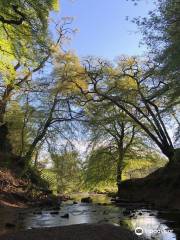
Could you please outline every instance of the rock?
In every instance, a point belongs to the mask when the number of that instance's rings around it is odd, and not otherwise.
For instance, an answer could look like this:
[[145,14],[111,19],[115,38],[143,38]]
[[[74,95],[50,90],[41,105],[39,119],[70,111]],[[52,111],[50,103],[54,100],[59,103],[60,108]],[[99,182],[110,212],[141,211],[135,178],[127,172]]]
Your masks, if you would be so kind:
[[82,198],[81,201],[83,203],[92,203],[93,201],[91,197],[84,197],[86,198]]
[[63,215],[62,214],[61,218],[69,218],[69,214],[68,213]]
[[32,213],[36,215],[41,215],[43,213],[40,211],[36,211]]
[[150,212],[149,216],[155,216],[155,214],[151,213]]
[[73,204],[78,204],[78,202],[74,201],[73,200]]
[[72,197],[65,195],[60,195],[58,196],[60,200],[65,202],[72,199],[70,198]]
[[109,205],[106,203],[101,204],[104,206],[105,206]]
[[109,201],[116,202],[116,198],[111,198],[111,200]]
[[47,197],[39,202],[39,207],[46,208],[46,207],[51,208],[49,207],[53,208],[57,208],[59,207],[61,203],[61,199],[57,196],[52,195],[48,195]]
[[60,213],[57,211],[53,211],[49,213],[52,215],[58,215]]
[[122,212],[124,216],[127,216],[131,214],[131,211],[126,209],[127,210],[125,210]]
[[17,226],[15,224],[11,223],[6,223],[5,226],[7,228],[15,228]]
[[60,206],[58,206],[53,208],[52,209],[52,210],[57,211],[61,210],[60,209]]

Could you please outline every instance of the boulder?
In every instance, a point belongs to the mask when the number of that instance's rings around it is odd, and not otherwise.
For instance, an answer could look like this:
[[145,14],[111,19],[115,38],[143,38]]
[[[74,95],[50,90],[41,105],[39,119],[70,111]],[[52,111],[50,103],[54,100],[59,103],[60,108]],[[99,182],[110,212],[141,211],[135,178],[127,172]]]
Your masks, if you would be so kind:
[[82,198],[81,201],[83,203],[92,203],[93,201],[91,197],[84,197],[86,198]]

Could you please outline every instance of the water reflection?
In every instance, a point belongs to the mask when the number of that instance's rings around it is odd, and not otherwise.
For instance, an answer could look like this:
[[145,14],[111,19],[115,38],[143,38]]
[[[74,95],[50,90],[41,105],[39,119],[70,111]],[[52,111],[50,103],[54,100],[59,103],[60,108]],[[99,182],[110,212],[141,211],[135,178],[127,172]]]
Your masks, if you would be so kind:
[[[93,204],[87,204],[83,203],[73,204],[73,202],[64,203],[61,208],[58,212],[54,212],[54,214],[52,210],[33,210],[35,209],[20,210],[16,213],[11,211],[8,213],[5,211],[0,210],[0,232],[4,231],[4,226],[6,222],[15,222],[17,230],[22,229],[27,229],[49,227],[62,226],[67,225],[87,223],[109,223],[126,227],[134,231],[137,227],[141,228],[145,237],[149,239],[168,240],[176,240],[177,238],[175,233],[168,228],[166,221],[156,215],[159,212],[144,209],[136,210],[131,210],[129,214],[124,214],[124,208],[118,207],[113,205],[109,205],[109,198],[107,202],[107,197],[103,196],[100,203],[100,195],[95,199]],[[69,214],[67,218],[62,218],[63,214],[64,215],[68,213]],[[102,204],[104,203],[108,205]]]
[[145,210],[136,210],[134,214],[133,218],[130,219],[128,218],[125,220],[130,229],[134,230],[134,231],[139,228],[142,232],[144,236],[148,239],[167,240],[174,240],[176,239],[176,235],[173,231],[173,229],[167,228],[169,227],[165,224],[165,220],[159,219],[157,217],[157,212],[155,211],[150,211],[143,209]]
[[[50,211],[42,211],[42,213],[37,215],[32,213],[27,214],[24,224],[25,228],[27,229],[39,227],[52,227],[57,226],[87,223],[94,223],[109,222],[114,219],[118,221],[120,212],[119,208],[116,208],[112,206],[101,206],[94,204],[79,204],[75,205],[71,204],[65,204],[61,209],[59,213],[60,214],[53,215],[55,214],[52,215]],[[69,218],[62,218],[63,214],[64,215],[68,213],[69,214]]]
[[[121,225],[129,228],[134,231],[138,227],[142,227],[144,236],[149,239],[168,240],[176,240],[176,234],[165,224],[163,220],[157,218],[156,212],[150,211],[143,209],[134,211],[133,216],[124,216],[123,211],[124,209],[113,206],[101,206],[94,204],[79,204],[75,205],[71,204],[65,204],[60,211],[59,214],[52,215],[50,211],[44,211],[40,214],[35,214],[31,213],[27,214],[27,215],[24,221],[24,228],[29,229],[33,228],[46,227],[51,227],[67,225],[87,223],[111,223],[117,225]],[[60,217],[69,212],[69,218],[64,218]]]

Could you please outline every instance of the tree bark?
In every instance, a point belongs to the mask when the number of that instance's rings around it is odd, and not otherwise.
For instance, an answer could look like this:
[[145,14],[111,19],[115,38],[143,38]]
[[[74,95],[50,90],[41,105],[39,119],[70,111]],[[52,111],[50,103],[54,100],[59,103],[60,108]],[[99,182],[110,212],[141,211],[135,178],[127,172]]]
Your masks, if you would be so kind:
[[3,153],[11,153],[12,151],[12,149],[11,145],[8,140],[8,129],[7,124],[3,123],[5,124],[0,125],[0,152]]
[[169,143],[168,143],[166,138],[160,139],[142,122],[125,107],[114,98],[102,93],[99,93],[96,89],[96,93],[100,96],[112,102],[113,103],[122,110],[143,129],[146,133],[156,144],[160,149],[165,156],[169,159],[169,162],[173,161],[174,157],[174,153],[175,151],[173,146]]
[[12,90],[11,86],[9,85],[8,84],[4,92],[0,101],[0,152],[5,153],[10,153],[12,152],[12,148],[10,143],[8,139],[8,126],[4,119],[5,118],[6,108],[7,108],[7,104],[10,94]]
[[38,133],[34,140],[30,146],[30,147],[25,156],[24,159],[26,163],[27,166],[29,162],[36,147],[39,142],[44,138],[46,134],[48,129],[52,122],[53,114],[55,108],[57,103],[57,96],[58,92],[55,96],[52,106],[50,110],[49,115],[42,129],[43,130],[39,132],[41,133]]
[[117,179],[116,177],[117,181],[118,195],[120,194],[120,187],[122,180],[122,166],[124,158],[124,152],[122,146],[119,148],[119,154],[117,164]]

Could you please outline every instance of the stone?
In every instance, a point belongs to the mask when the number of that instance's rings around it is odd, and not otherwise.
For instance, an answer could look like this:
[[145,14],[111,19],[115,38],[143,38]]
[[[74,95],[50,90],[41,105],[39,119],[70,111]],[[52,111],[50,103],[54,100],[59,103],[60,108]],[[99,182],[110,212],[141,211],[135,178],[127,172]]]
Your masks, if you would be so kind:
[[52,215],[58,215],[60,213],[57,211],[53,211],[49,213]]
[[69,218],[69,214],[67,213],[63,215],[62,214],[61,218]]
[[122,212],[124,216],[130,215],[131,213],[131,211],[126,209],[127,210],[125,210]]
[[7,228],[15,228],[17,226],[15,224],[11,223],[6,223],[5,226]]
[[93,201],[91,197],[84,197],[86,198],[82,198],[81,201],[83,203],[92,203]]

